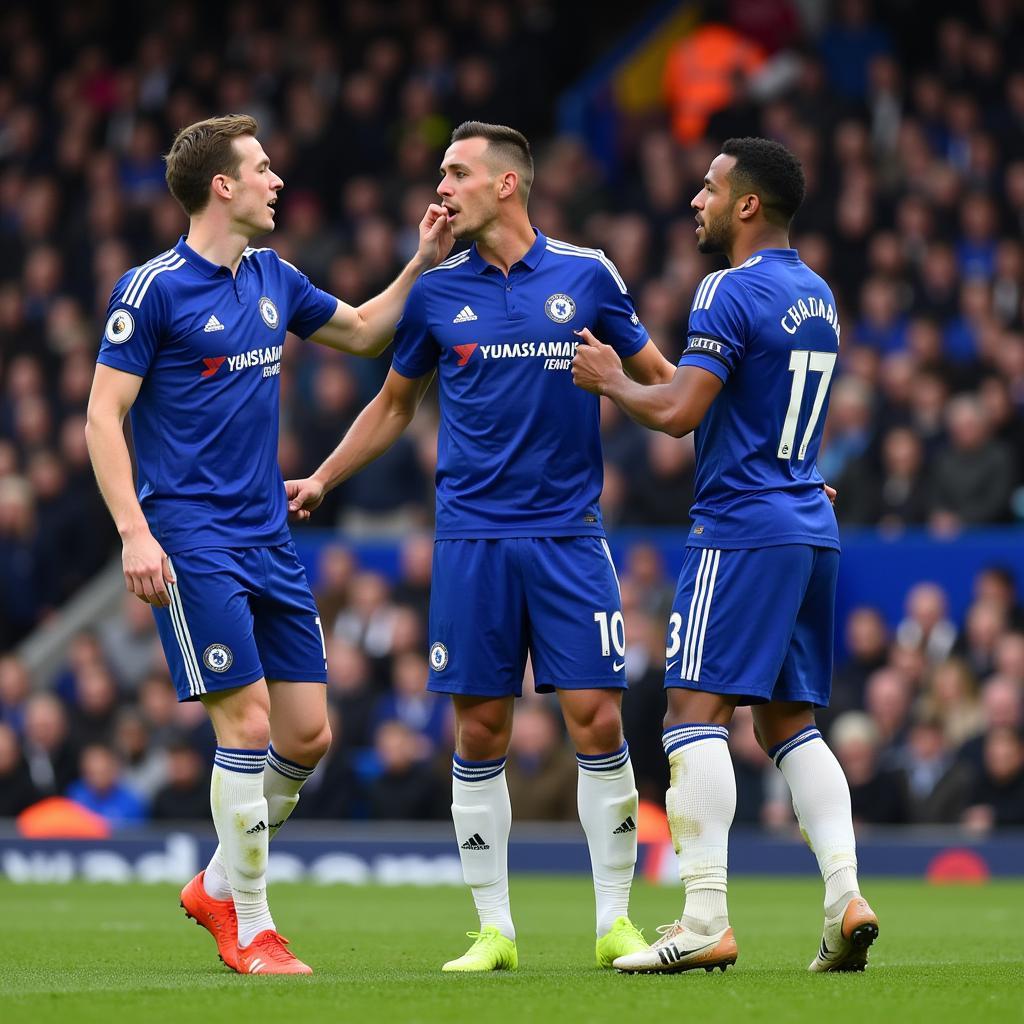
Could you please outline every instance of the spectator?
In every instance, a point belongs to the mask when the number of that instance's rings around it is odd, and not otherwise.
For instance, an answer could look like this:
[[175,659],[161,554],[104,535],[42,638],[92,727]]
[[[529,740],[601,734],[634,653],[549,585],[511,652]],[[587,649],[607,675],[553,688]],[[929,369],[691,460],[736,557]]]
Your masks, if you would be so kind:
[[905,744],[896,757],[905,780],[909,803],[908,821],[919,824],[952,823],[958,821],[967,804],[974,775],[967,766],[955,760],[945,737],[942,720],[932,716],[920,715],[911,726]]
[[166,780],[153,796],[150,808],[150,816],[154,821],[177,820],[207,820],[209,813],[209,773],[204,765],[201,757],[184,736],[178,736],[166,746]]
[[[122,777],[125,783],[148,804],[168,779],[168,748],[162,744],[153,743],[145,719],[135,707],[126,707],[118,714],[114,730],[114,746],[123,766]],[[209,802],[207,793],[207,811]]]
[[875,724],[870,716],[858,711],[846,711],[836,719],[829,734],[829,742],[849,782],[854,823],[885,824],[900,824],[908,819],[907,797],[904,777],[898,771],[879,768],[880,738]]
[[973,831],[986,832],[995,827],[1024,826],[1024,739],[1019,731],[1003,725],[994,729],[985,736],[983,769],[970,794],[970,805],[964,813],[964,824]]
[[30,697],[26,705],[24,725],[23,748],[34,786],[44,795],[63,794],[78,775],[78,749],[70,737],[67,717],[61,702],[50,693],[38,693]]
[[947,418],[950,436],[950,444],[938,453],[932,475],[931,523],[934,528],[944,531],[956,530],[963,525],[1005,522],[1009,515],[1009,496],[1016,481],[1012,455],[1002,443],[991,438],[990,425],[983,406],[977,399],[969,396],[959,396],[950,403]]
[[116,829],[143,822],[146,817],[145,805],[140,797],[123,781],[121,764],[115,752],[110,747],[100,744],[93,744],[82,749],[79,779],[68,787],[67,796],[84,807],[102,816]]
[[449,702],[437,694],[426,691],[429,672],[427,660],[422,654],[410,650],[395,659],[393,682],[393,693],[385,694],[378,701],[375,713],[376,728],[389,721],[399,721],[425,741],[424,749],[432,753],[444,739],[449,711]]
[[28,766],[25,761],[17,734],[9,725],[0,723],[0,819],[14,817],[27,807],[36,802],[41,795],[33,782]]
[[887,626],[878,609],[866,606],[853,609],[847,620],[845,632],[846,644],[849,657],[835,672],[830,710],[835,714],[847,709],[863,707],[867,681],[872,674],[887,664],[889,638]]
[[23,733],[24,725],[25,707],[29,696],[30,688],[29,673],[23,662],[14,655],[0,656],[0,722],[7,724],[19,735]]
[[404,820],[423,820],[439,817],[441,797],[440,782],[425,764],[428,749],[421,736],[400,721],[386,721],[379,726],[375,735],[375,748],[381,771],[369,784],[369,804],[371,818],[396,818]]
[[922,649],[930,662],[935,663],[944,660],[953,649],[957,636],[956,628],[948,616],[947,598],[943,590],[937,584],[925,582],[915,585],[908,594],[905,606],[905,617],[898,625],[895,637],[898,646]]
[[506,776],[511,800],[517,820],[567,821],[576,819],[576,781],[578,773],[576,763],[561,734],[558,722],[545,702],[522,703],[516,710],[506,768]]
[[952,750],[957,751],[967,742],[984,731],[985,723],[984,713],[978,695],[977,680],[969,665],[961,659],[951,658],[935,667],[927,691],[922,698],[921,706],[928,714],[941,720],[946,740]]

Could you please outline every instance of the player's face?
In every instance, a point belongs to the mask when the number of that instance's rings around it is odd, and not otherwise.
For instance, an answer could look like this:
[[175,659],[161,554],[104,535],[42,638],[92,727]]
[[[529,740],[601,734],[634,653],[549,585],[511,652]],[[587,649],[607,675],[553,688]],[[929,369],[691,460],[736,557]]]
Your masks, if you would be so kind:
[[695,211],[697,242],[699,251],[703,253],[725,253],[732,245],[732,217],[734,206],[727,174],[735,163],[735,157],[719,154],[711,164],[701,189],[691,201],[691,207]]
[[485,156],[489,141],[481,138],[466,138],[453,143],[445,153],[441,167],[442,178],[437,188],[443,206],[449,211],[450,222],[455,239],[475,238],[497,216],[498,208],[496,175]]
[[283,188],[283,180],[270,170],[269,159],[257,139],[252,136],[243,136],[232,141],[233,145],[240,156],[239,168],[232,197],[231,217],[251,235],[259,235],[273,230],[275,213],[274,208],[279,191]]

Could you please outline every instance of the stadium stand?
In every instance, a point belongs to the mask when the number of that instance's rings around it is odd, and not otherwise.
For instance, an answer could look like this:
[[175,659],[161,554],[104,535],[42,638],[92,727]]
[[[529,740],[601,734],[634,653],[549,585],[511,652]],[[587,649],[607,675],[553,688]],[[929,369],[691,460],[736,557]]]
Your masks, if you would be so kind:
[[[669,53],[665,101],[655,112],[617,116],[615,161],[598,160],[592,138],[560,132],[550,103],[598,54],[566,56],[565,22],[578,5],[498,0],[379,5],[363,0],[333,6],[305,0],[265,20],[258,5],[232,4],[220,20],[195,4],[170,4],[159,24],[117,18],[118,4],[8,6],[0,30],[0,816],[12,816],[42,796],[68,795],[117,824],[142,817],[205,816],[205,780],[214,738],[198,705],[176,705],[148,610],[133,598],[73,639],[51,684],[37,686],[18,646],[62,611],[120,550],[91,476],[83,435],[84,413],[107,295],[121,272],[175,242],[186,221],[164,188],[161,155],[177,128],[216,112],[250,112],[285,187],[272,246],[328,289],[356,304],[385,284],[409,256],[450,129],[468,117],[514,124],[532,138],[539,166],[530,209],[546,234],[606,250],[628,283],[652,337],[671,359],[679,355],[692,293],[712,264],[695,249],[689,203],[718,144],[732,134],[762,134],[782,140],[801,157],[810,187],[793,238],[804,259],[831,283],[841,307],[843,347],[820,466],[841,494],[836,510],[843,527],[872,527],[888,538],[915,527],[947,539],[970,527],[1007,526],[1024,518],[1024,75],[1014,61],[1024,40],[1021,3],[932,4],[922,25],[911,8],[843,0],[821,21],[815,3],[721,3]],[[1015,576],[997,561],[974,577],[965,615],[953,615],[943,586],[908,587],[902,620],[866,602],[848,614],[833,706],[821,719],[851,781],[855,814],[862,823],[959,823],[977,832],[1024,823],[1024,614]],[[331,495],[317,516],[338,538],[320,546],[317,592],[329,646],[335,749],[310,783],[299,812],[312,817],[444,817],[451,737],[447,708],[422,691],[436,409],[431,397],[408,435],[374,465]],[[672,581],[656,546],[635,542],[621,565],[630,681],[624,715],[642,797],[661,801],[667,772],[660,749],[662,643]],[[281,471],[302,476],[326,453],[379,385],[389,362],[353,360],[289,340],[282,381]],[[693,444],[643,432],[606,403],[602,420],[608,473],[602,507],[609,527],[684,527],[693,485]],[[571,818],[576,772],[547,701],[530,693],[517,717],[509,777],[522,793],[519,817]],[[733,725],[740,821],[791,829],[791,815],[744,714]],[[400,550],[396,575],[381,572],[362,544],[387,535]],[[678,69],[696,69],[699,57],[720,76],[694,103]]]

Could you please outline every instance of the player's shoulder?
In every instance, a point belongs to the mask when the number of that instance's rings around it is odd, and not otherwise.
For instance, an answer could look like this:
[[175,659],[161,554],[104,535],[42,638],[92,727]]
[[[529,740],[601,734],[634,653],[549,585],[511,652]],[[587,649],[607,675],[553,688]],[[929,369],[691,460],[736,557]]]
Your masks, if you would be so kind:
[[251,263],[266,267],[279,267],[283,265],[296,273],[301,273],[298,267],[282,257],[272,247],[256,247],[248,246],[243,250],[242,259]]
[[422,273],[415,283],[423,288],[442,288],[446,285],[462,277],[466,274],[472,272],[470,261],[471,255],[471,249],[465,249],[450,256],[440,263]]
[[114,303],[137,310],[142,309],[147,300],[152,305],[153,297],[168,287],[168,284],[178,280],[175,276],[186,264],[185,258],[172,248],[129,270],[119,279],[114,288],[112,296]]
[[712,310],[716,303],[720,307],[732,304],[746,305],[749,298],[749,289],[765,266],[765,261],[758,254],[738,266],[714,271],[705,276],[696,290],[691,308],[692,313]]
[[582,265],[592,269],[592,277],[610,279],[622,293],[627,293],[627,287],[615,265],[602,249],[581,246],[553,238],[547,237],[545,241],[545,252],[556,259],[582,261]]

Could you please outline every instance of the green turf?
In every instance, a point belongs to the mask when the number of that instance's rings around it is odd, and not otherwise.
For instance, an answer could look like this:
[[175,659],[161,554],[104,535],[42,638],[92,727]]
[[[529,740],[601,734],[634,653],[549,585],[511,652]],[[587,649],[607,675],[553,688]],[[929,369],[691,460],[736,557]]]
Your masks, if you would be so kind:
[[[462,933],[474,924],[469,896],[459,888],[362,888],[277,885],[273,894],[277,924],[317,973],[311,978],[238,977],[219,964],[211,937],[183,918],[171,887],[86,885],[46,886],[0,884],[0,1021],[14,1022],[239,1022],[452,1022],[458,1024],[526,1021],[701,1024],[705,1021],[841,1024],[1024,1022],[1024,940],[1020,926],[1024,882],[1001,882],[979,887],[930,887],[914,881],[873,881],[865,889],[881,919],[881,933],[865,975],[811,976],[804,969],[818,946],[820,923],[819,882],[738,879],[730,887],[730,909],[740,948],[740,963],[725,974],[698,972],[667,977],[623,976],[594,969],[590,887],[587,879],[531,879],[513,878],[513,902],[519,933],[520,972],[482,976],[440,975],[439,964],[469,946]],[[636,885],[632,916],[651,936],[654,926],[675,916],[680,902],[676,889]]]

